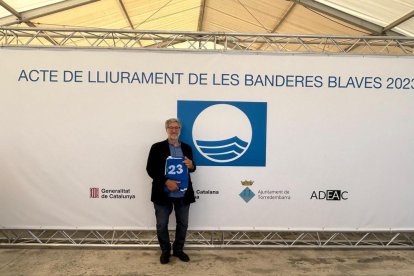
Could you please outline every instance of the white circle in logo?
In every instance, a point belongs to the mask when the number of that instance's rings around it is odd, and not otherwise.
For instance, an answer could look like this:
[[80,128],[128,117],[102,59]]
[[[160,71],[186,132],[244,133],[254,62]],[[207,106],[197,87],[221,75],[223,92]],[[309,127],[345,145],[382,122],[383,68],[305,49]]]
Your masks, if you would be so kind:
[[199,152],[206,158],[211,161],[221,163],[230,162],[239,158],[247,151],[252,139],[252,129],[250,121],[244,112],[232,105],[226,104],[216,104],[207,108],[200,113],[194,122],[192,134],[194,144]]

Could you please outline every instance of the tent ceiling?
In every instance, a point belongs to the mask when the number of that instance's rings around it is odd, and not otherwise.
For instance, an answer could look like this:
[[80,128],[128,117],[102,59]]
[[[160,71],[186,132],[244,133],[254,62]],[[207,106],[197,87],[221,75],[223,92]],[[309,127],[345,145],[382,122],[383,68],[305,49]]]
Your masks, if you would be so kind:
[[65,1],[49,0],[0,0],[0,26],[46,27],[50,28],[73,27],[83,28],[151,30],[221,32],[260,33],[300,34],[343,35],[400,35],[414,37],[414,0],[257,0],[69,0]]

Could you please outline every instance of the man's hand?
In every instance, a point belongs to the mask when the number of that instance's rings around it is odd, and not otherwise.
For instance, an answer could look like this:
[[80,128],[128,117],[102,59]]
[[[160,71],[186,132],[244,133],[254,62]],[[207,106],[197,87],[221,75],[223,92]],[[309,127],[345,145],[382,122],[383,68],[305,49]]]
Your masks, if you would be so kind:
[[176,181],[174,180],[168,179],[165,183],[166,186],[169,191],[173,192],[179,190],[178,183],[179,185],[180,181]]
[[194,167],[192,160],[191,160],[186,157],[184,157],[184,161],[183,162],[187,167],[189,170],[193,169]]

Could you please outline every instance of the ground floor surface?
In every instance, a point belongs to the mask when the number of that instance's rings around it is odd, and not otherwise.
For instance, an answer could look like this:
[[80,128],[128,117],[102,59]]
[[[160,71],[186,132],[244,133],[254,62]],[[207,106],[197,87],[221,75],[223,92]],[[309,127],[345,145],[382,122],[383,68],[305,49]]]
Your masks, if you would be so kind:
[[353,249],[338,250],[330,249],[192,249],[185,250],[191,259],[189,263],[182,262],[175,257],[171,257],[171,262],[163,266],[159,262],[159,250],[153,249],[140,249],[100,248],[96,249],[84,248],[0,248],[0,275],[175,275],[179,276],[192,275],[239,275],[338,275],[414,275],[414,250],[387,250]]

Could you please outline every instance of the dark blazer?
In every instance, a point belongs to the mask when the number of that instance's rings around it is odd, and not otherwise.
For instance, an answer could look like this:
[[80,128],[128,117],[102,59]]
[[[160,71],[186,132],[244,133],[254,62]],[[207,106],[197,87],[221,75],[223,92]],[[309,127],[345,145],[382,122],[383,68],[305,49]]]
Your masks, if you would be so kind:
[[[167,178],[165,176],[165,166],[166,158],[170,156],[170,152],[168,140],[165,140],[160,142],[153,144],[150,150],[148,158],[147,163],[146,169],[148,174],[152,179],[152,184],[151,201],[157,204],[164,205],[171,201],[164,189]],[[190,175],[189,177],[188,188],[184,196],[184,202],[187,204],[195,202],[194,192]],[[193,172],[197,169],[193,159],[192,149],[188,144],[181,142],[181,147],[184,155],[188,158],[193,161],[194,168],[188,172]]]

